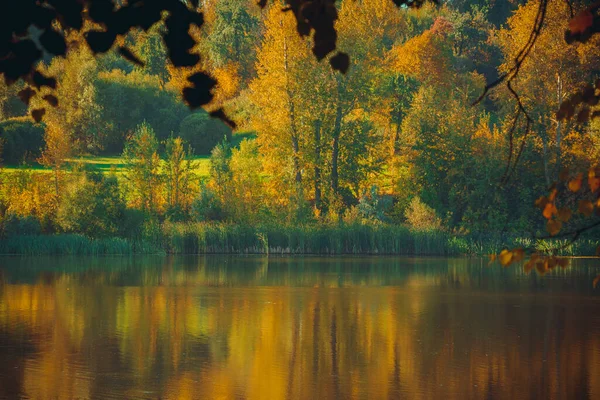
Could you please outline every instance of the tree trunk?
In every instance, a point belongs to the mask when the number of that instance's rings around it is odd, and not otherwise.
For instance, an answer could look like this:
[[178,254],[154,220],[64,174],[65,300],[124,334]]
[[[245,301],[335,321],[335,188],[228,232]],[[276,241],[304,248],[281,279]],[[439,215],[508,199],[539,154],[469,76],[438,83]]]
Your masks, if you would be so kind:
[[[555,167],[556,174],[556,178],[560,172],[561,168],[561,144],[562,132],[561,134],[562,122],[559,120],[557,120],[556,131],[556,154],[555,152],[556,160],[556,169]],[[562,101],[562,82],[561,78],[559,74],[557,74],[557,98],[559,106]]]
[[542,133],[543,155],[544,173],[547,186],[549,187],[551,182],[550,175],[548,157],[548,142],[547,135],[543,134]]
[[314,123],[314,130],[315,152],[315,166],[314,170],[315,188],[315,208],[319,210],[321,209],[321,188],[320,184],[321,174],[320,166],[321,162],[320,145],[321,135],[320,131],[321,127],[321,121],[317,119]]
[[341,95],[341,83],[338,77],[336,75],[337,89],[337,94],[336,115],[334,124],[332,137],[333,137],[332,147],[331,166],[331,188],[334,195],[338,195],[339,183],[338,167],[339,149],[339,140],[341,133],[342,108]]
[[58,167],[54,167],[54,177],[56,201],[58,202],[59,196],[59,171]]

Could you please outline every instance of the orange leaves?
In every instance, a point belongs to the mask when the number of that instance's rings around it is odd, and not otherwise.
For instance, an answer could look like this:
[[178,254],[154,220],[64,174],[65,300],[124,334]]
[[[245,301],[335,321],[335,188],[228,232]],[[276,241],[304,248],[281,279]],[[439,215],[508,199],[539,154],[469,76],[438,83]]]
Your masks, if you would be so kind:
[[579,34],[583,33],[592,26],[594,18],[593,14],[587,9],[580,12],[573,18],[569,22],[569,29],[572,34]]
[[514,263],[519,262],[523,260],[525,256],[525,251],[520,248],[511,250],[505,249],[501,251],[499,255],[493,254],[489,256],[491,262],[498,260],[502,266],[507,267]]
[[594,208],[594,206],[592,202],[587,200],[581,200],[579,203],[578,210],[579,212],[587,217],[591,216],[593,212]]
[[560,209],[559,209],[557,214],[558,218],[561,222],[568,222],[570,219],[572,215],[572,213],[570,209],[565,207]]
[[501,265],[506,267],[510,265],[513,260],[513,252],[505,249],[503,250],[502,250],[498,257],[498,259],[501,264]]
[[600,175],[597,171],[597,168],[591,168],[588,172],[588,184],[592,193],[596,192],[600,187]]
[[543,215],[546,219],[551,219],[553,215],[557,213],[557,209],[554,203],[552,203],[548,202],[545,206],[544,208]]
[[[570,177],[568,169],[564,169],[559,176],[560,182],[553,184],[550,193],[547,197],[542,196],[536,200],[535,206],[541,209],[543,217],[547,219],[547,230],[551,236],[558,235],[564,224],[570,221],[575,210],[573,205],[577,204],[576,211],[586,217],[591,217],[596,209],[600,211],[600,197],[597,193],[600,188],[600,167],[591,167],[588,172],[586,181],[584,178],[584,173],[580,173]],[[561,208],[556,207],[560,196],[560,201],[564,204]],[[590,190],[584,190],[586,182]]]
[[571,192],[577,192],[581,189],[583,177],[583,174],[579,173],[576,178],[568,182],[568,187]]
[[562,227],[562,223],[557,219],[552,219],[547,222],[547,229],[550,235],[554,236],[559,233]]
[[[564,257],[550,256],[545,256],[535,253],[533,253],[527,261],[523,265],[523,269],[525,273],[529,273],[535,268],[538,273],[542,275],[558,267],[565,268],[569,266],[569,259]],[[499,261],[502,266],[507,267],[512,264],[521,261],[525,259],[525,251],[521,248],[510,250],[506,249],[502,250],[500,254],[496,255],[490,255],[490,262]]]

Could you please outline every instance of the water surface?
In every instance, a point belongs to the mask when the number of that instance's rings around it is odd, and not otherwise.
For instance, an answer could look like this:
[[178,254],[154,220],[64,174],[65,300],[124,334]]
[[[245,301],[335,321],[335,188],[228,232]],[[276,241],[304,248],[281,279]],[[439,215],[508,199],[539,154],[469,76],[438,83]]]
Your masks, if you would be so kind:
[[0,398],[63,399],[397,399],[467,399],[471,398],[528,399],[546,398],[567,399],[600,398],[600,298],[590,283],[600,271],[598,260],[576,259],[571,268],[542,276],[523,274],[518,267],[502,268],[478,259],[412,258],[301,258],[213,257],[165,258],[44,258],[0,257]]

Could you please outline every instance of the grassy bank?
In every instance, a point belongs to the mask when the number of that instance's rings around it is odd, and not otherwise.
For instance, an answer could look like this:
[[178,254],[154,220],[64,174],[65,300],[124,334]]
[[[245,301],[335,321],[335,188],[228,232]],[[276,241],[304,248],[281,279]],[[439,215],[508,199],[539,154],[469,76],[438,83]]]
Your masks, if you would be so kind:
[[160,234],[144,240],[131,240],[120,238],[92,239],[81,235],[71,234],[20,236],[0,240],[0,254],[45,255],[64,254],[68,255],[153,254],[261,254],[284,255],[316,254],[321,255],[357,255],[472,256],[497,253],[503,249],[519,247],[544,251],[554,251],[556,255],[571,256],[583,256],[594,255],[596,247],[600,244],[600,240],[582,239],[571,245],[564,241],[538,241],[503,235],[478,235],[460,236],[438,231],[421,232],[411,230],[403,226],[387,225],[293,226],[253,226],[226,224],[192,223],[164,224]]

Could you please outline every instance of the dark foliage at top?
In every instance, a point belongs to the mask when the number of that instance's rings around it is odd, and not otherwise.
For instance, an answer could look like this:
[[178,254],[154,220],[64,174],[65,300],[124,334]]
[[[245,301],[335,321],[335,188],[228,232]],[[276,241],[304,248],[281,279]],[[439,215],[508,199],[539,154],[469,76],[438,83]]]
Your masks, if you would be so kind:
[[[36,69],[36,65],[44,56],[44,52],[57,56],[64,56],[72,43],[66,43],[65,34],[70,30],[82,31],[88,21],[95,27],[86,31],[86,41],[93,53],[104,53],[113,47],[119,35],[124,35],[134,28],[149,29],[163,19],[163,12],[167,12],[163,37],[171,63],[176,67],[192,67],[200,63],[200,56],[192,51],[197,42],[188,32],[191,25],[202,26],[204,22],[203,14],[198,9],[198,0],[183,1],[179,0],[131,0],[126,2],[109,0],[21,0],[10,4],[10,12],[4,12],[0,18],[0,71],[8,84],[23,79],[33,87],[24,89],[20,95],[24,102],[28,102],[43,85],[55,89],[57,81],[54,77],[46,76]],[[334,26],[337,16],[335,0],[290,0],[284,9],[293,12],[296,18],[298,34],[306,37],[314,30],[313,54],[320,60],[335,51],[337,35]],[[212,91],[217,83],[213,78],[203,72],[197,72],[188,77],[189,85],[183,89],[184,99],[191,108],[197,108],[210,102],[213,97]],[[349,56],[339,52],[330,59],[331,68],[345,73],[349,66]],[[131,50],[125,47],[119,47],[119,54],[136,65],[144,64]],[[397,6],[420,6],[424,0],[393,0]],[[232,121],[227,118],[221,109],[210,114],[232,125]],[[47,94],[43,99],[52,106],[58,106],[57,98]],[[42,109],[32,110],[32,115],[38,122],[46,112]],[[268,0],[259,0],[258,6],[265,7]]]

